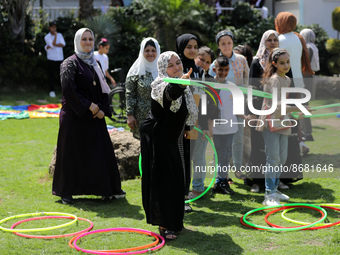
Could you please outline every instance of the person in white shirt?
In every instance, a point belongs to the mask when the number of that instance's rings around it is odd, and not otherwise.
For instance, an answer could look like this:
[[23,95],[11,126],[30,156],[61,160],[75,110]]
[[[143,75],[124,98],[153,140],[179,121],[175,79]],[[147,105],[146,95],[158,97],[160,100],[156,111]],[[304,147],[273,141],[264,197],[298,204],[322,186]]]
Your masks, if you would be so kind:
[[109,74],[108,70],[109,66],[109,60],[107,54],[109,51],[110,45],[107,39],[105,38],[101,38],[101,39],[97,46],[98,49],[99,50],[94,52],[94,58],[98,61],[99,61],[104,74],[111,82],[114,87],[116,86],[116,83],[113,77]]
[[[44,37],[45,43],[46,41],[45,49],[47,53],[48,67],[49,71],[48,72],[49,87],[50,93],[50,97],[55,97],[55,91],[56,77],[58,77],[59,79],[60,65],[64,59],[63,50],[63,48],[66,44],[62,34],[57,32],[57,26],[55,21],[49,23],[49,30],[50,32]],[[60,84],[60,81],[57,82]]]

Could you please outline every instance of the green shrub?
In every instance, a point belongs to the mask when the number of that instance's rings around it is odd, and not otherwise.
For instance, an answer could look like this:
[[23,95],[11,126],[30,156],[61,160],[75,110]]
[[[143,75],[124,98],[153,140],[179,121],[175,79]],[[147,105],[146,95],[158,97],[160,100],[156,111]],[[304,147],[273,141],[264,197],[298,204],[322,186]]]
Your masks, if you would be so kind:
[[109,15],[98,15],[90,18],[84,21],[85,22],[85,26],[89,28],[94,32],[95,38],[95,49],[97,49],[97,44],[100,40],[102,38],[106,38],[109,42],[113,42],[115,37],[119,36],[120,28]]
[[331,73],[334,74],[339,74],[340,72],[340,59],[339,55],[335,56],[332,56],[328,61],[328,67]]
[[234,9],[231,14],[225,17],[221,17],[221,23],[224,29],[229,30],[234,33],[235,38],[234,45],[240,44],[242,45],[247,44],[252,50],[254,55],[255,55],[264,32],[270,29],[274,29],[275,31],[274,18],[270,17],[267,19],[262,19],[260,12],[256,9],[252,8],[248,3],[241,2],[237,2],[233,5]]
[[[85,27],[84,23],[79,21],[71,15],[64,17],[58,17],[56,21],[57,25],[57,31],[62,34],[66,43],[65,47],[63,48],[64,58],[66,58],[74,53],[74,36],[77,30],[83,27]],[[34,44],[34,51],[39,55],[44,55],[46,58],[46,52],[44,48],[45,44],[44,38],[49,32],[48,26],[48,22],[45,20],[41,25],[42,29],[36,34]]]
[[340,32],[340,6],[338,7],[337,7],[333,10],[332,15],[332,25],[334,29]]
[[335,54],[339,55],[340,53],[340,40],[338,39],[331,38],[329,39],[328,39],[326,43],[326,47],[327,51],[331,54]]

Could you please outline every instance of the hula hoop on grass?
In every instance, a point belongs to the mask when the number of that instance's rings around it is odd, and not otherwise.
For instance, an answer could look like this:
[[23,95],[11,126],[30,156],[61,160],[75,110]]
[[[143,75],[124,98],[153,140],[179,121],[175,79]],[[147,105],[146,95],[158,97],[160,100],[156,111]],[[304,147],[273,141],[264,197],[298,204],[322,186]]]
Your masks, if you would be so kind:
[[[293,223],[294,223],[302,225],[311,224],[307,222],[302,222],[294,220],[291,219],[284,215],[289,211],[294,209],[293,207],[292,209],[288,209],[283,211],[281,214],[282,218]],[[334,223],[322,223],[315,225],[318,227],[314,227],[310,229],[318,229],[325,228],[333,226],[338,225],[340,224],[340,221],[338,221]],[[335,207],[340,207],[340,204],[318,204],[316,205],[323,207],[321,208],[332,209],[338,211],[340,211],[340,209]]]
[[70,221],[70,222],[55,226],[43,228],[27,229],[11,229],[5,228],[0,226],[0,229],[4,231],[13,232],[33,232],[44,231],[53,230],[59,228],[65,227],[70,225],[76,222],[78,218],[77,217],[77,216],[67,213],[51,212],[41,212],[39,213],[32,213],[16,215],[9,217],[6,218],[0,221],[0,225],[1,224],[9,220],[19,218],[33,216],[46,215],[50,215],[67,216],[72,218],[75,220]]
[[[262,229],[257,227],[251,226],[245,223],[244,224],[243,217],[240,218],[240,223],[245,226],[251,228],[259,230],[270,230],[268,229]],[[271,208],[263,208],[265,209],[261,208],[263,209],[258,211],[263,211],[273,209]],[[283,209],[290,208],[292,207],[287,206],[289,207],[285,207],[284,205]],[[256,213],[254,212],[250,214]]]
[[[250,226],[258,228],[262,230],[266,230],[281,231],[289,231],[300,230],[304,229],[309,228],[323,221],[324,221],[327,216],[327,212],[322,208],[318,206],[310,204],[298,203],[294,203],[296,204],[290,204],[271,206],[254,209],[248,212],[242,216],[242,219],[247,226]],[[312,208],[320,209],[323,214],[321,218],[315,222],[305,226],[288,228],[276,228],[263,226],[251,223],[246,220],[247,216],[256,212],[261,211],[267,209],[272,209],[285,207],[289,207],[290,206],[304,206]]]
[[[215,158],[215,172],[213,177],[208,187],[201,194],[194,198],[189,200],[185,200],[185,203],[189,203],[194,201],[200,198],[207,193],[214,184],[214,183],[216,179],[218,166],[218,159],[216,150],[214,145],[208,135],[205,135],[206,139],[208,140],[212,147],[214,152]],[[139,170],[141,177],[142,175],[142,167],[141,165],[142,161],[142,157],[140,153],[139,158]],[[196,127],[193,128],[202,134],[203,134],[203,131]]]
[[[270,222],[269,223],[268,217],[274,213],[286,209],[284,208],[279,208],[274,210],[273,210],[266,215],[265,218],[264,218],[267,224],[273,227],[287,229],[295,228],[294,226],[292,227],[286,227],[274,224]],[[312,230],[319,229],[319,227],[310,227],[302,230]],[[289,208],[295,209],[293,208],[307,208],[309,207],[303,206],[294,206]],[[322,215],[324,213],[320,210],[323,208],[319,207],[321,209],[314,208],[310,208],[311,209],[319,211]]]
[[[156,233],[149,231],[141,229],[131,228],[111,228],[107,229],[103,229],[92,231],[85,233],[79,235],[75,237],[73,242],[74,248],[85,253],[96,254],[109,254],[106,252],[110,252],[113,254],[140,254],[159,249],[164,246],[165,242],[165,239],[161,236]],[[115,253],[114,250],[110,251],[89,250],[80,248],[77,244],[77,241],[81,238],[87,235],[89,235],[97,233],[101,233],[104,232],[136,232],[142,234],[149,235],[155,237],[157,237],[163,241],[158,245],[154,247],[138,251],[127,252],[119,253]],[[142,249],[139,247],[132,247],[134,248],[120,249],[116,251],[121,251],[135,249]],[[150,244],[149,247],[151,247]]]
[[[144,232],[138,231],[127,230],[123,232],[132,232],[139,233],[152,236],[156,239],[153,243],[137,247],[127,248],[123,249],[105,250],[90,250],[92,251],[104,253],[103,252],[117,253],[115,252],[124,252],[131,251],[148,248],[153,246],[157,245],[158,242],[159,244],[159,238],[157,235],[149,234]],[[69,241],[69,245],[70,247],[75,249],[75,247],[73,245],[74,240],[78,237],[76,236],[75,236]]]
[[[76,232],[68,234],[58,235],[43,236],[33,235],[29,235],[16,232],[12,232],[15,234],[19,236],[29,238],[48,239],[59,238],[63,237],[67,237],[81,234],[82,233],[87,232],[93,228],[93,224],[90,220],[78,217],[78,220],[88,221],[86,222],[90,223],[90,226],[89,227],[83,230]],[[22,223],[35,220],[46,219],[55,218],[72,219],[72,217],[66,216],[41,216],[43,217],[38,217],[26,219],[18,222],[12,225],[11,228],[12,229],[13,229],[18,225]]]

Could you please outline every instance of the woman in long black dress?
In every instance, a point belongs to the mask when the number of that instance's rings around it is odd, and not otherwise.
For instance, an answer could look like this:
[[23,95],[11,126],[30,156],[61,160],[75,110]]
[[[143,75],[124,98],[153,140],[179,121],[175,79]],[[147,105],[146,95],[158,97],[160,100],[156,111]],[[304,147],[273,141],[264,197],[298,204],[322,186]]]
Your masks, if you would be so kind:
[[[181,60],[183,65],[183,69],[185,73],[192,69],[190,77],[193,79],[201,79],[204,73],[203,69],[195,64],[195,59],[198,54],[198,39],[195,35],[189,34],[184,34],[176,38],[176,51],[179,56]],[[188,136],[185,137],[183,142],[184,146],[184,151],[186,174],[188,177],[186,181],[185,197],[188,198],[189,191],[191,180],[191,161],[193,158],[193,154],[196,141],[199,133],[195,130],[190,131],[192,132],[188,132]],[[200,125],[200,129],[206,132],[208,129],[208,120],[206,115],[198,114],[198,121],[195,126]],[[194,97],[198,109],[200,109],[200,97],[203,92],[202,90],[198,89],[198,87],[190,87]],[[190,205],[187,203],[185,206],[185,212],[191,212],[193,211]],[[190,130],[187,126],[185,130]]]
[[158,72],[158,76],[151,85],[152,89],[151,95],[152,99],[150,116],[141,124],[140,130],[141,138],[142,168],[142,198],[144,210],[145,210],[147,223],[159,226],[160,233],[167,239],[176,239],[175,231],[179,231],[183,229],[184,206],[184,196],[186,179],[183,149],[183,143],[184,125],[192,126],[196,123],[198,110],[189,87],[162,81],[164,77],[174,77],[189,78],[191,71],[184,76],[182,63],[178,55],[174,52],[169,51],[161,54],[157,62]]
[[110,116],[109,100],[108,96],[109,88],[105,81],[105,77],[100,68],[93,55],[94,49],[94,36],[92,31],[86,28],[82,28],[76,32],[74,41],[75,49],[75,54],[66,59],[60,66],[60,71],[62,91],[63,96],[60,117],[56,163],[52,190],[53,194],[61,197],[63,203],[68,204],[74,202],[72,195],[97,195],[103,198],[114,197],[119,198],[125,196],[125,192],[121,189],[121,182],[113,147],[108,133],[104,116]]

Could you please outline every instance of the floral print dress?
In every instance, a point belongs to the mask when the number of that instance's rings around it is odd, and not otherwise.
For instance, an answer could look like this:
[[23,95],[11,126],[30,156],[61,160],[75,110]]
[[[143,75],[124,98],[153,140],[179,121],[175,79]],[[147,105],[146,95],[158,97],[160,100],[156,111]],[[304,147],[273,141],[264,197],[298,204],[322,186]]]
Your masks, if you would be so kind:
[[136,139],[140,139],[140,135],[139,130],[140,124],[145,120],[149,113],[151,106],[151,86],[150,86],[154,79],[150,72],[146,71],[146,75],[141,76],[137,75],[129,76],[126,81],[126,115],[132,115],[136,118],[138,127],[132,131],[133,135]]

